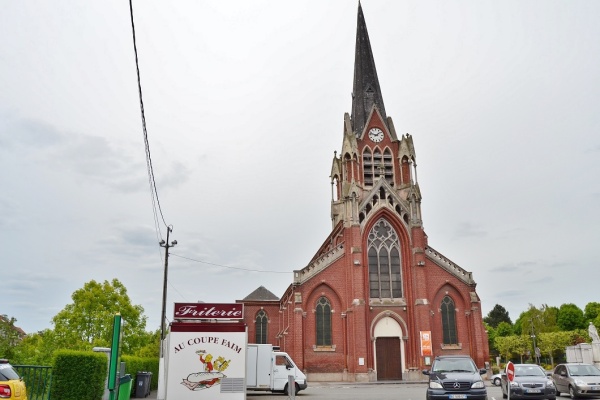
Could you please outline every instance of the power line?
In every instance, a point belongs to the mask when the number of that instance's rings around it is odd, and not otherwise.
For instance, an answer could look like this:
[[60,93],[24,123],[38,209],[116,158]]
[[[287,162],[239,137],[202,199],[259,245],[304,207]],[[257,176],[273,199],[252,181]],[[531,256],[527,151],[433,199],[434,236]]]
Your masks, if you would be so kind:
[[280,271],[260,270],[254,269],[244,268],[229,266],[213,263],[195,259],[187,257],[172,253],[170,253],[171,256],[175,256],[184,259],[195,262],[224,268],[240,270],[251,272],[271,273],[282,274],[289,274],[289,271],[284,271],[286,272]]
[[161,208],[154,175],[148,138],[143,101],[141,81],[137,48],[133,13],[132,0],[129,0],[132,34],[135,58],[139,98],[144,141],[145,146],[147,170],[151,194],[155,228],[157,229],[160,237],[160,231],[157,210],[165,226],[168,228],[168,224],[166,222]]

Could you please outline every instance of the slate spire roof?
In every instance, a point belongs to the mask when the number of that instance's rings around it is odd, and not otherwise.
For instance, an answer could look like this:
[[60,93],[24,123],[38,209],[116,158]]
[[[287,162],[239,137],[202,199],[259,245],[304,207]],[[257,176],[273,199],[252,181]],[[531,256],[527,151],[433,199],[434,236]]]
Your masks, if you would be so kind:
[[353,132],[357,135],[361,134],[369,116],[373,103],[377,107],[384,121],[386,120],[386,115],[382,96],[377,75],[376,69],[362,8],[359,1],[357,24],[354,73],[352,109],[352,114]]

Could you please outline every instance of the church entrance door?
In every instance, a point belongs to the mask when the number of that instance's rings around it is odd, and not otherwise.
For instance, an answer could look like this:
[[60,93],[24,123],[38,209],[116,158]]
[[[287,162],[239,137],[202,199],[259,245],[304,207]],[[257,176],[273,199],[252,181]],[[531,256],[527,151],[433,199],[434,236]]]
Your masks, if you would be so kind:
[[377,379],[378,381],[385,380],[401,380],[402,378],[401,362],[400,341],[400,337],[377,337],[376,342],[376,363]]

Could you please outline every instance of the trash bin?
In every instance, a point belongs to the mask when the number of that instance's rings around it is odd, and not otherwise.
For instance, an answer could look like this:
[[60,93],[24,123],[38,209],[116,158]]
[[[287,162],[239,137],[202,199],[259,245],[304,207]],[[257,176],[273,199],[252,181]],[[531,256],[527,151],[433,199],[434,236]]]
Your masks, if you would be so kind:
[[122,376],[119,381],[118,400],[130,400],[131,393],[132,389],[132,380],[131,375],[127,374],[123,376]]
[[150,385],[152,374],[151,372],[138,371],[136,375],[136,383],[135,398],[143,398],[147,397],[150,393]]

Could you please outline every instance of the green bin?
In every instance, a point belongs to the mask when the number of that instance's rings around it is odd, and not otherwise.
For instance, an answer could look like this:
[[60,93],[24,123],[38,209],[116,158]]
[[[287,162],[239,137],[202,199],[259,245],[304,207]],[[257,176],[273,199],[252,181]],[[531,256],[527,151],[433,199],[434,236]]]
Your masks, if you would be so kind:
[[132,389],[132,380],[131,375],[127,374],[120,378],[119,385],[118,397],[117,400],[130,400],[131,393]]

